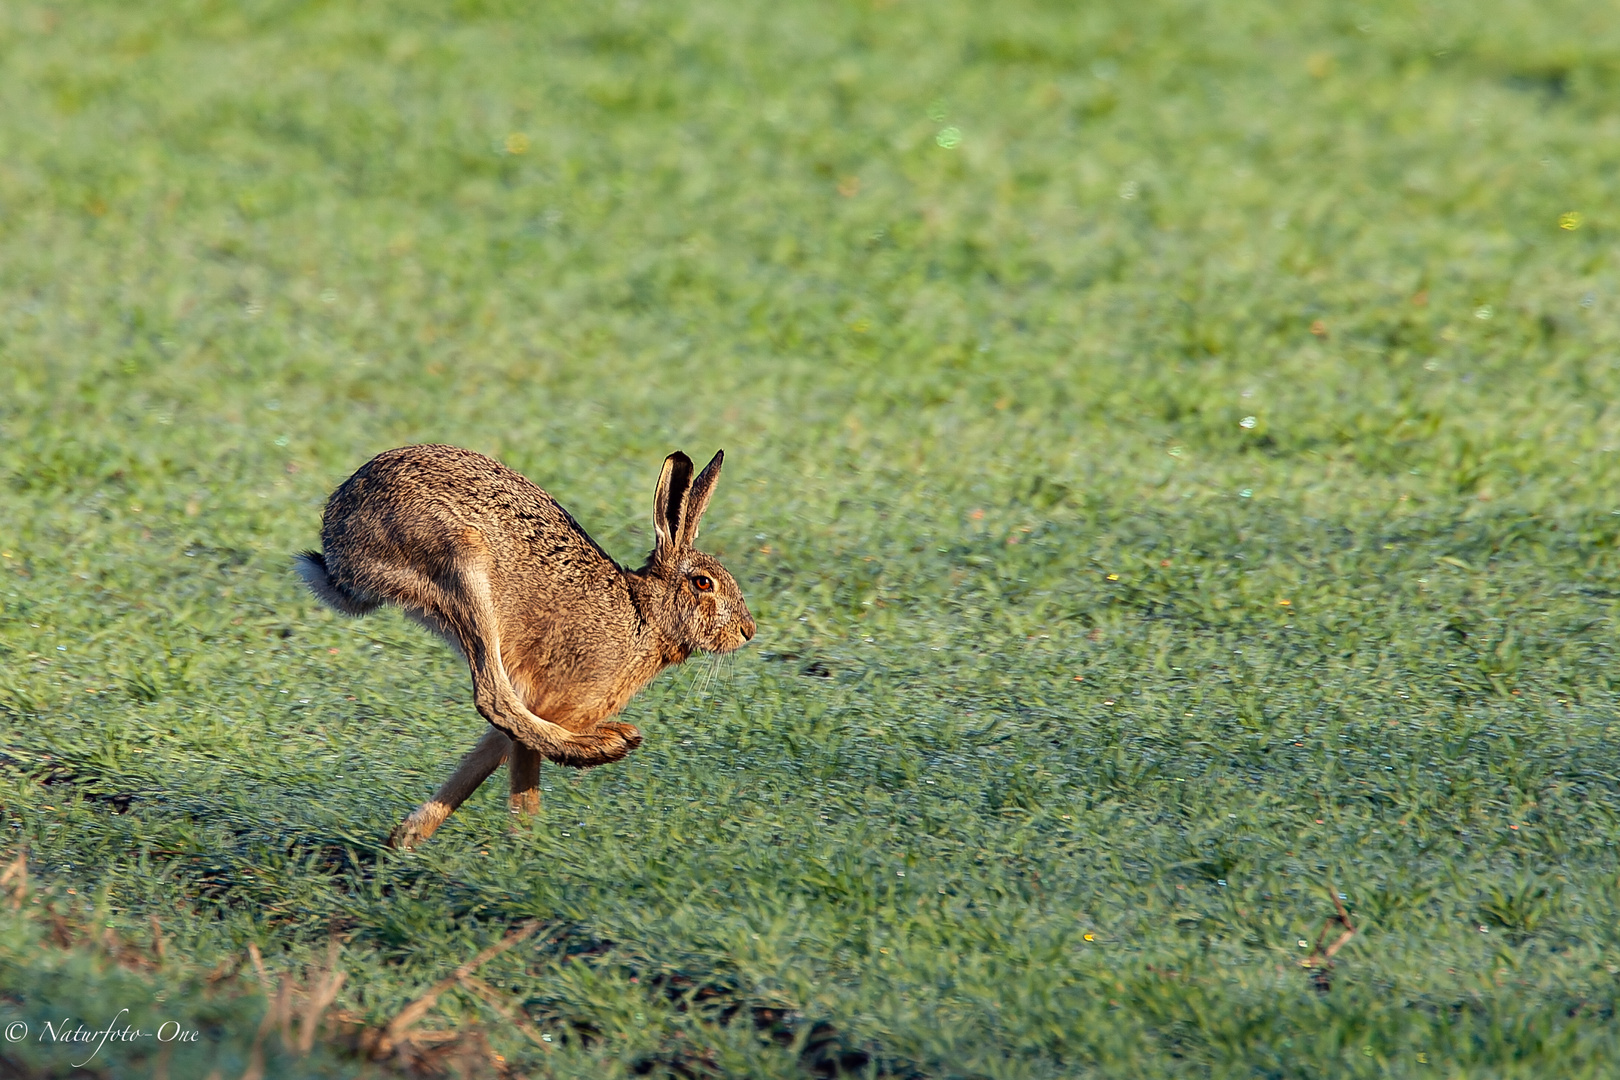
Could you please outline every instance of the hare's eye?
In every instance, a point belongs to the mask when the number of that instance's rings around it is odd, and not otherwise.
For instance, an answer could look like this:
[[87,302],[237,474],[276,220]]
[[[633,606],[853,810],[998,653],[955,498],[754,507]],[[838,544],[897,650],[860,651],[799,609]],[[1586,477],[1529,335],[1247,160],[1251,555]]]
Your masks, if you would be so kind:
[[707,576],[699,574],[691,578],[692,583],[699,592],[709,592],[713,590],[714,586],[713,580]]

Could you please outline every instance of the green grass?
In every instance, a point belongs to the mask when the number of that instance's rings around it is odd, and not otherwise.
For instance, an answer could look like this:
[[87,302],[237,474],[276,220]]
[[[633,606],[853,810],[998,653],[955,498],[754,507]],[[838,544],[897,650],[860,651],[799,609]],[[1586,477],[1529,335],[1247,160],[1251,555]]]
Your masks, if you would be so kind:
[[[903,1077],[1604,1077],[1620,1068],[1615,601],[1620,595],[1620,29],[1602,3],[933,3],[205,3],[0,5],[0,802],[43,890],[0,918],[0,1021],[125,1006],[199,1023],[208,1037],[159,1064],[145,1048],[107,1050],[105,1076],[239,1074],[263,1007],[242,957],[256,943],[275,973],[318,962],[335,932],[349,977],[337,1005],[374,1026],[524,919],[547,929],[481,972],[553,1042],[538,1048],[469,991],[447,992],[426,1025],[479,1027],[520,1074],[792,1076],[843,1067]],[[349,623],[316,606],[290,571],[290,553],[315,543],[325,495],[375,451],[438,440],[494,453],[550,490],[623,562],[643,556],[657,463],[673,448],[729,456],[703,539],[739,577],[761,632],[735,660],[666,674],[626,710],[647,740],[627,761],[580,775],[548,767],[542,822],[513,833],[494,783],[413,857],[380,851],[380,840],[479,735],[465,673],[446,649],[391,612]],[[51,944],[45,912],[146,947],[158,916],[169,966],[126,970],[96,943]],[[1359,926],[1320,994],[1299,964],[1333,910],[1331,886]],[[19,1069],[66,1076],[67,1052],[30,1043],[0,1048]],[[324,1057],[272,1059],[281,1076],[366,1070],[334,1046]]]

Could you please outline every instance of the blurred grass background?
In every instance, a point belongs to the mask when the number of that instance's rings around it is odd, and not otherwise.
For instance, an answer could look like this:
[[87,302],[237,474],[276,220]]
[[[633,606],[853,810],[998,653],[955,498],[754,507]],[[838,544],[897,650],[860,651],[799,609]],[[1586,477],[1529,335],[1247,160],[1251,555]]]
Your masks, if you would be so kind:
[[[952,3],[329,3],[0,5],[0,804],[41,888],[0,922],[0,1020],[127,1004],[197,1021],[208,1038],[155,1060],[151,1043],[103,1051],[110,1077],[241,1071],[260,1011],[241,957],[254,943],[275,972],[304,970],[341,939],[344,1014],[375,1027],[512,926],[538,917],[547,931],[482,973],[551,1042],[534,1043],[473,992],[448,992],[433,1022],[488,1033],[485,1067],[530,1076],[1610,1076],[1616,1065],[1616,543],[1620,26],[1599,3]],[[761,631],[735,661],[667,674],[626,710],[648,741],[626,762],[581,775],[548,769],[542,824],[510,833],[500,790],[481,792],[415,857],[380,852],[379,841],[479,734],[462,671],[445,649],[391,613],[347,623],[316,607],[290,572],[290,552],[315,543],[324,496],[373,452],[409,441],[449,441],[497,455],[553,492],[618,559],[641,558],[657,464],[670,449],[729,457],[703,539],[738,574]],[[1333,909],[1338,891],[1359,927],[1320,994],[1299,964]],[[43,912],[168,953],[154,969],[119,967],[117,948],[46,934]],[[269,1043],[275,1076],[365,1071],[340,1045],[301,1060]],[[30,1042],[3,1048],[23,1074],[67,1075],[65,1050]]]

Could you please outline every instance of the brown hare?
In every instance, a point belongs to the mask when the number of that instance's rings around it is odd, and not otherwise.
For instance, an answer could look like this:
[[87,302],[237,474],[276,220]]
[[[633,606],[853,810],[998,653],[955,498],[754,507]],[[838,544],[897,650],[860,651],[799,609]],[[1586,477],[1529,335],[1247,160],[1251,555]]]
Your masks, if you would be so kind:
[[692,460],[679,451],[665,459],[654,499],[655,546],[643,568],[633,571],[613,561],[554,499],[527,479],[485,455],[444,445],[417,445],[386,451],[365,464],[333,493],[325,509],[321,534],[324,551],[299,554],[296,567],[316,597],[340,613],[357,616],[390,602],[455,647],[472,670],[474,706],[492,726],[438,791],[391,832],[389,845],[409,849],[423,841],[508,758],[511,810],[527,815],[539,810],[538,778],[542,758],[582,768],[619,760],[642,742],[635,726],[609,720],[658,672],[698,651],[725,653],[743,646],[757,629],[737,584],[716,559],[695,549],[698,526],[722,470],[721,452],[694,478]]

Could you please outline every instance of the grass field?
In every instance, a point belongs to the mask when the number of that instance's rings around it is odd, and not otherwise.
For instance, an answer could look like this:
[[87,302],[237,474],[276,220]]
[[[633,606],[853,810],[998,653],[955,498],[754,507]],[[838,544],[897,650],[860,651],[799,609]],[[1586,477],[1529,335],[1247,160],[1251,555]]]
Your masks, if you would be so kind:
[[[821,3],[190,2],[0,5],[0,861],[25,855],[31,883],[0,908],[0,1021],[32,1025],[0,1054],[16,1075],[242,1076],[258,1046],[270,1076],[379,1074],[346,1046],[530,919],[541,929],[444,992],[418,1028],[460,1032],[467,1066],[537,1076],[1255,1077],[1604,1077],[1620,1071],[1620,759],[1615,604],[1620,595],[1620,26],[1603,3]],[[480,734],[464,667],[395,612],[348,622],[315,605],[290,570],[330,490],[374,452],[428,440],[494,453],[553,492],[616,558],[640,562],[662,455],[728,453],[703,540],[739,577],[761,630],[735,659],[668,672],[626,710],[647,740],[626,762],[579,774],[547,766],[541,822],[513,830],[494,782],[414,856],[382,851],[381,840]],[[310,1055],[271,1023],[250,944],[275,980],[347,974]],[[83,1049],[39,1040],[51,1017],[102,1024],[122,1007],[149,1032],[165,1020],[201,1033],[195,1044],[109,1043],[77,1074]],[[1304,968],[1338,894],[1357,929],[1323,980]]]

